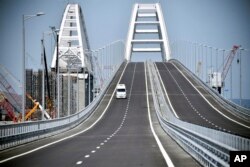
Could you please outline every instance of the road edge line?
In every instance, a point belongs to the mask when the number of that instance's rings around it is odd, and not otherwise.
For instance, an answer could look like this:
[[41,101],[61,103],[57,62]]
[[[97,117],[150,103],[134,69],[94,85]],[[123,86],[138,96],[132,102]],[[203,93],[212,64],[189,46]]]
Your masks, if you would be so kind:
[[181,74],[191,85],[201,96],[210,106],[220,114],[229,120],[233,122],[246,128],[250,129],[250,127],[235,120],[229,117],[224,114],[218,109],[207,100],[202,94],[193,84],[183,73],[175,64],[171,63]]
[[[115,93],[115,90],[114,90],[108,104],[107,105],[100,117],[91,125],[87,128],[79,132],[69,136],[55,141],[51,143],[49,143],[44,145],[31,150],[14,156],[4,159],[0,161],[0,164],[16,158],[32,153],[39,150],[47,147],[60,142],[74,137],[78,135],[87,131],[93,127],[99,122],[106,112],[112,100]],[[128,64],[127,62],[122,73],[118,81],[118,83],[119,83],[123,75]]]
[[148,116],[151,130],[155,139],[160,150],[168,166],[169,167],[174,167],[174,165],[172,161],[164,148],[160,140],[156,134],[154,129],[153,126],[150,111],[151,113],[150,108],[148,94],[148,85],[146,71],[146,66],[144,62],[145,76],[146,90],[147,104]]
[[156,64],[154,63],[157,68],[156,67],[156,72],[157,72],[162,86],[164,91],[167,98],[167,100],[171,108],[171,109],[176,117],[177,118],[179,119],[179,117],[174,108],[171,102],[167,92],[164,83],[163,85],[163,81],[160,73],[158,68]]

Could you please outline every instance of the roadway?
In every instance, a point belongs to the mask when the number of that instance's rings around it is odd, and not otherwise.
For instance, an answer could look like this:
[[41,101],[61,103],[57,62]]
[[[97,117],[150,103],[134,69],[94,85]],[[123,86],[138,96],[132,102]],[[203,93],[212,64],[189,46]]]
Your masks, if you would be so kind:
[[[42,167],[59,166],[63,167],[74,166],[104,166],[102,167],[111,166],[158,166],[167,166],[166,159],[160,150],[151,130],[149,120],[145,76],[144,63],[128,63],[122,76],[122,67],[119,71],[106,94],[96,110],[87,121],[70,131],[39,141],[28,144],[12,149],[1,152],[1,160],[17,155],[24,154],[0,164],[0,166],[27,167],[31,166]],[[197,162],[177,145],[170,137],[166,135],[160,127],[152,106],[151,106],[152,120],[160,139],[174,164],[179,165],[188,164],[192,166],[200,166]],[[119,81],[121,75],[120,83],[126,83],[128,99],[116,99],[112,95],[116,85]],[[64,140],[64,138],[72,135],[74,136]],[[150,99],[152,105],[152,95]],[[101,117],[100,121],[95,121]],[[93,128],[85,128],[90,126]],[[32,151],[37,148],[39,150]],[[53,144],[50,142],[56,142]],[[59,140],[63,141],[57,142]]]
[[[165,94],[167,94],[175,112],[178,118],[184,121],[211,128],[246,137],[250,139],[250,123],[240,119],[214,101],[213,102],[212,107],[208,102],[212,100],[212,97],[208,94],[204,93],[205,91],[200,94],[197,90],[202,86],[198,85],[194,85],[194,80],[193,82],[189,76],[185,78],[182,74],[176,67],[173,63],[160,63],[156,63],[156,64],[162,80],[163,86],[166,90]],[[200,95],[202,94],[206,99],[206,100]]]

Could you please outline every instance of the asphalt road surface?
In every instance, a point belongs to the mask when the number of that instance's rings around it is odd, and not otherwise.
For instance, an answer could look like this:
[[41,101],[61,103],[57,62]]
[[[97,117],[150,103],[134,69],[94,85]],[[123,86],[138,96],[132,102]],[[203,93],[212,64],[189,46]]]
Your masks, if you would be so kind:
[[[144,63],[130,63],[126,66],[124,62],[117,74],[95,112],[84,122],[75,128],[64,133],[34,142],[19,146],[18,147],[0,152],[0,162],[10,157],[14,158],[0,164],[1,167],[53,167],[57,166],[64,167],[100,167],[138,167],[142,166],[147,167],[154,167],[171,166],[166,161],[171,161],[176,166],[201,166],[187,153],[170,137],[163,131],[158,121],[154,110],[149,80],[146,76]],[[118,82],[126,84],[127,92],[127,99],[116,99],[113,93]],[[154,127],[156,133],[165,151],[167,152],[167,157],[159,148],[159,142],[157,142],[152,132],[152,127]],[[64,137],[75,136],[64,140]],[[148,85],[148,92],[146,89],[146,80]],[[149,119],[150,112],[151,126]],[[147,96],[149,100],[147,104]],[[101,119],[97,122],[100,117]],[[63,141],[57,142],[59,140]]]
[[[233,115],[228,111],[224,108],[218,104],[212,104],[216,109],[213,108],[198,92],[188,81],[172,63],[160,63],[156,63],[159,72],[163,82],[163,84],[169,97],[171,103],[177,115],[181,120],[203,126],[223,131],[230,133],[235,134],[249,138],[250,138],[250,123],[243,120],[241,120]],[[208,100],[213,98],[208,94],[203,94]],[[200,85],[194,85],[198,88]]]
[[[31,153],[0,164],[0,166],[13,167],[21,166],[24,167],[46,167],[53,167],[57,166],[64,167],[80,166],[95,167],[99,166],[106,167],[117,166],[121,167],[136,166],[146,166],[150,167],[155,166],[159,167],[163,166],[167,166],[162,154],[159,149],[151,131],[149,124],[147,109],[144,64],[142,63],[129,63],[126,68],[125,72],[120,82],[126,84],[128,99],[116,99],[114,96],[102,119],[91,129],[72,138],[60,142]],[[105,96],[107,101],[111,98],[112,92],[108,92]],[[104,110],[105,106],[101,109]]]

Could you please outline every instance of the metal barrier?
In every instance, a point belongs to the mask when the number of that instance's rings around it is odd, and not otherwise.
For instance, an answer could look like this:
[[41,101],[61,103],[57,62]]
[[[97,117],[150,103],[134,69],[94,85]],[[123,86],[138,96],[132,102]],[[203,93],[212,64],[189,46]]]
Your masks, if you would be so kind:
[[[79,112],[69,116],[57,119],[41,121],[27,122],[14,124],[2,125],[0,127],[0,150],[6,149],[12,147],[29,142],[46,137],[57,134],[70,129],[78,125],[89,117],[98,105],[102,99],[109,87],[117,72],[121,66],[123,62],[123,58],[121,58],[119,62],[115,62],[117,63],[111,74],[109,75],[110,77],[106,79],[102,89],[98,96],[85,108]],[[117,42],[122,42],[121,57],[123,57],[124,49],[124,45],[122,41]],[[112,54],[116,57],[118,55]]]
[[182,121],[176,118],[169,107],[169,105],[165,99],[161,84],[159,78],[159,73],[156,69],[156,65],[151,62],[148,62],[147,65],[148,68],[154,104],[159,121],[163,129],[173,138],[189,153],[198,161],[205,166],[229,166],[229,159],[230,161],[229,153],[230,151],[241,150],[250,150],[250,141],[249,139],[216,130],[196,125]]

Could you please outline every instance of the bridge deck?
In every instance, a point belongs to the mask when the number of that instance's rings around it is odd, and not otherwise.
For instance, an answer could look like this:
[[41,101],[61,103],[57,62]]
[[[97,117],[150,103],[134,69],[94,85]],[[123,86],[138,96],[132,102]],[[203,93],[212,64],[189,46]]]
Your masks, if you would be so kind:
[[[240,119],[232,114],[213,100],[211,96],[203,91],[203,96],[207,98],[209,102],[211,102],[216,109],[215,109],[210,105],[208,103],[188,81],[183,76],[176,68],[172,63],[156,63],[168,95],[175,111],[181,120],[207,127],[224,131],[246,137],[250,138],[250,133],[249,129],[250,127],[250,123]],[[199,88],[201,86],[196,84],[195,87]],[[193,82],[190,77],[189,79],[191,83],[195,83]]]
[[[147,106],[144,63],[129,63],[121,80],[120,83],[125,83],[127,87],[128,99],[117,99],[113,98],[106,112],[100,121],[91,129],[72,138],[60,142],[27,155],[9,161],[0,165],[9,166],[62,166],[77,166],[77,163],[86,166],[161,166],[166,166],[166,162],[161,153],[151,131],[149,122]],[[88,120],[76,128],[64,134],[26,145],[4,153],[2,158],[10,156],[10,154],[16,155],[32,148],[36,148],[48,143],[79,132],[85,129],[97,119],[102,114],[108,103],[114,90],[123,69],[120,69],[114,81],[104,97],[104,98],[95,112]],[[184,162],[189,164],[192,166],[198,166],[197,162],[194,160],[184,151],[169,137],[162,131],[155,115],[152,114],[154,125],[158,133],[160,133],[159,138],[162,139],[164,146],[169,155],[174,161],[173,163],[180,164]],[[150,96],[152,108],[153,108],[152,97]]]

